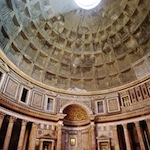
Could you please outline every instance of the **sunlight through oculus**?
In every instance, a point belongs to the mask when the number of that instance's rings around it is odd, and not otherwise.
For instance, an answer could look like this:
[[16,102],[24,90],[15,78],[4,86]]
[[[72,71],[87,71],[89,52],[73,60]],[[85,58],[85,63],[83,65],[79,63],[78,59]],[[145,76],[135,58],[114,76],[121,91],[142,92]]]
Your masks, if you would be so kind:
[[75,0],[76,4],[81,8],[89,10],[89,9],[93,9],[95,7],[99,4],[101,0]]

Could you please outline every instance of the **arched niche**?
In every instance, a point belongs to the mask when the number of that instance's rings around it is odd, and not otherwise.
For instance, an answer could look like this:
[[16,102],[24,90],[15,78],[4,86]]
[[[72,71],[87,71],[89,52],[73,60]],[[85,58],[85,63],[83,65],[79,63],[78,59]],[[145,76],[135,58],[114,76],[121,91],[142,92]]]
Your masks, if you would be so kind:
[[74,126],[78,126],[88,124],[90,123],[90,119],[89,115],[85,109],[86,108],[84,108],[81,106],[77,104],[73,104],[69,105],[63,109],[63,114],[67,114],[66,115],[64,119],[64,124],[67,125]]

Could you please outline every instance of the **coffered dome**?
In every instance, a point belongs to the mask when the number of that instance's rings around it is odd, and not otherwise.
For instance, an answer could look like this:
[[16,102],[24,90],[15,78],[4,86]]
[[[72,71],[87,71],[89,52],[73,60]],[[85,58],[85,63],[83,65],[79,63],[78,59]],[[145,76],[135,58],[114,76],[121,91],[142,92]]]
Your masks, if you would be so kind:
[[149,0],[102,0],[100,4],[95,8],[90,10],[86,10],[79,8],[73,0],[5,0],[1,0],[0,5],[0,26],[1,30],[0,35],[0,45],[2,50],[11,62],[18,68],[19,68],[21,73],[24,72],[24,77],[28,76],[51,87],[68,90],[77,89],[75,90],[97,91],[120,86],[136,80],[147,75],[147,70],[149,70],[149,57],[146,58],[148,62],[145,66],[145,73],[139,74],[140,69],[136,68],[137,62],[147,56],[150,50],[150,13]]

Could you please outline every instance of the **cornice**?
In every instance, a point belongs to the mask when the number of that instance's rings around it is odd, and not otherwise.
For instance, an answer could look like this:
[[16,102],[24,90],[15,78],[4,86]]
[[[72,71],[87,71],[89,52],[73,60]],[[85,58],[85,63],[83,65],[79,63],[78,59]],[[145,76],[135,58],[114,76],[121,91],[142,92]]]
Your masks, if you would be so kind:
[[[4,98],[0,98],[0,102],[2,107],[4,106],[4,107],[16,112],[20,114],[27,115],[25,116],[36,117],[34,118],[45,120],[57,122],[58,121],[64,118],[65,115],[63,114],[50,114],[42,112],[39,112],[35,110],[22,106]],[[103,116],[95,115],[95,120],[93,120],[97,123],[101,123],[110,122],[119,121],[123,120],[130,119],[146,115],[150,114],[150,108],[149,107],[145,108],[144,108],[123,113],[114,115],[115,114]],[[82,124],[85,124],[89,122],[89,119],[88,121],[80,122],[80,126]],[[74,122],[73,125],[77,125],[79,124]],[[65,123],[68,124],[68,122]],[[63,118],[62,117],[63,115]]]
[[101,116],[103,117],[99,116],[96,116],[95,122],[98,123],[111,122],[115,121],[119,121],[123,120],[130,119],[146,115],[150,114],[150,108],[148,107],[149,108],[144,108],[137,110],[133,110],[133,111],[120,114],[107,116]]
[[27,116],[34,117],[39,119],[43,119],[51,121],[58,121],[60,118],[61,120],[60,115],[56,114],[50,114],[42,112],[37,111],[32,109],[31,107],[31,109],[24,106],[22,106],[6,99],[1,97],[0,99],[0,103],[3,108],[4,105],[4,107],[16,112],[20,114],[26,115]]

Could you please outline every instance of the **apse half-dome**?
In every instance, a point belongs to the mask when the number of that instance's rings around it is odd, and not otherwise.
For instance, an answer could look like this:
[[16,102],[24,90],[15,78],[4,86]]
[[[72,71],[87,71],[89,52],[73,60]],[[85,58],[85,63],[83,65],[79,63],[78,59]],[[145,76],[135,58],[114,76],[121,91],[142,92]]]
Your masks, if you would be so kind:
[[65,108],[63,112],[65,114],[67,114],[65,118],[66,120],[71,121],[81,121],[89,119],[88,118],[88,114],[87,113],[81,106],[77,105],[73,104],[75,105],[70,105]]

